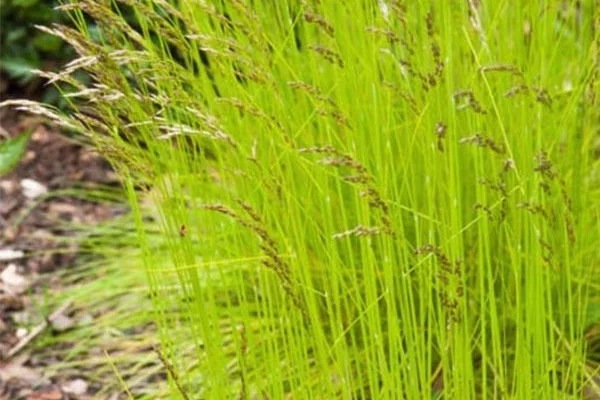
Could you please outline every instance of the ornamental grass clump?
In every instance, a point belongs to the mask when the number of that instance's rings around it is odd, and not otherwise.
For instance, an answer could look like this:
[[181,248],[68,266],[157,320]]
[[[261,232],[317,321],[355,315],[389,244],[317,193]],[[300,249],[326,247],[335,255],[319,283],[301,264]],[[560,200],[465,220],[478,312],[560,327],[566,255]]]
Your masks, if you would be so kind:
[[[323,1],[80,0],[68,2],[60,8],[70,13],[77,28],[55,26],[42,29],[66,40],[80,55],[59,74],[41,73],[52,80],[70,83],[78,90],[68,95],[74,112],[65,116],[44,108],[44,112],[87,138],[115,165],[129,194],[159,332],[160,350],[175,398],[206,399],[415,399],[430,398],[457,399],[502,398],[577,399],[599,393],[597,338],[600,281],[598,164],[593,147],[599,130],[598,91],[600,8],[591,2],[550,1],[415,3],[396,0],[331,2]],[[163,247],[150,246],[139,207],[150,198],[158,216]],[[86,88],[70,76],[80,68],[88,72],[94,82]],[[102,35],[93,41],[83,18],[93,18]],[[134,11],[135,24],[121,17]]]

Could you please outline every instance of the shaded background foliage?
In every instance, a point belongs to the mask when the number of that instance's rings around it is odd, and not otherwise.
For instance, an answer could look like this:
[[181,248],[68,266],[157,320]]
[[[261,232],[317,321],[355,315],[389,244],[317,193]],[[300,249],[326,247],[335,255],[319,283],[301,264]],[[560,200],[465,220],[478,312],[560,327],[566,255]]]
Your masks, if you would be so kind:
[[[44,85],[44,81],[31,70],[58,71],[67,63],[77,57],[76,53],[69,45],[59,38],[37,29],[36,25],[50,26],[54,24],[72,25],[68,14],[56,8],[63,3],[59,0],[0,0],[0,73],[1,78],[0,93],[1,97],[34,98],[43,102],[64,107],[67,103],[60,97],[59,89],[54,85]],[[120,6],[119,10],[130,23],[134,20],[134,13],[131,7]],[[91,36],[99,40],[101,36],[98,28],[92,20],[88,20],[88,29]],[[82,71],[75,72],[75,78],[85,84],[89,84],[89,77]],[[60,90],[70,90],[62,86]]]
[[75,52],[61,40],[37,29],[34,25],[49,25],[53,23],[68,23],[67,15],[55,9],[61,2],[54,0],[3,0],[0,9],[0,18],[2,22],[2,28],[0,32],[0,68],[5,79],[5,90],[25,95],[29,97],[41,94],[42,101],[56,104],[59,100],[59,95],[57,89],[53,87],[43,87],[43,82],[32,73],[31,69],[57,70],[62,65],[75,57]]

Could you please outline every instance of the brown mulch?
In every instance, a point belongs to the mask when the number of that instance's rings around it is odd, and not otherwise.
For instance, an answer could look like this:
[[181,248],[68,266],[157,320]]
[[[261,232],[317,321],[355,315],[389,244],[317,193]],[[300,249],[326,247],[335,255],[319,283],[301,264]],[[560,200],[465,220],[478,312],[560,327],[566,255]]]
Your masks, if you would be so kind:
[[[81,187],[89,184],[117,185],[116,177],[107,162],[88,148],[82,146],[67,138],[55,129],[45,125],[38,119],[18,114],[8,109],[0,109],[0,140],[18,135],[30,129],[32,133],[24,159],[10,174],[0,177],[0,250],[8,260],[0,258],[0,399],[50,400],[89,399],[93,390],[84,380],[73,377],[51,380],[43,378],[43,374],[36,365],[41,364],[28,353],[27,343],[18,352],[14,351],[36,327],[23,321],[28,318],[39,317],[33,297],[45,286],[58,284],[51,273],[72,266],[77,256],[76,241],[68,239],[73,235],[60,223],[93,224],[109,219],[126,211],[125,206],[94,202],[71,196],[51,194],[64,189]],[[66,307],[62,315],[58,316],[41,329],[55,329],[61,320],[68,325],[69,311]],[[31,184],[43,191],[47,190],[50,196],[40,195],[36,198],[30,194],[26,195],[26,186]],[[5,255],[12,251],[14,257]]]

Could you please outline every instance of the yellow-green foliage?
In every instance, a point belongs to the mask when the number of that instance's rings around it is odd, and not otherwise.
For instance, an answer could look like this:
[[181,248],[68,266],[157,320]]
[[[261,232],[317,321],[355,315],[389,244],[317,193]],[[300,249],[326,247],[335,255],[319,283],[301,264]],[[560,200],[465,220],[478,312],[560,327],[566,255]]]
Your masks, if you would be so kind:
[[[126,183],[135,213],[142,199],[152,198],[170,265],[148,245],[140,215],[139,244],[143,252],[163,347],[170,364],[173,398],[214,399],[380,399],[579,398],[594,391],[598,355],[588,351],[584,334],[597,324],[600,252],[598,163],[593,148],[599,129],[598,95],[600,12],[595,2],[537,1],[292,1],[120,1],[134,7],[140,28],[134,31],[110,6],[110,1],[83,1],[67,4],[82,32],[55,27],[53,32],[69,41],[82,57],[53,79],[65,80],[80,67],[88,71],[97,83],[74,95],[82,99],[63,123],[88,135],[115,164]],[[79,10],[97,20],[106,42],[91,43]]]

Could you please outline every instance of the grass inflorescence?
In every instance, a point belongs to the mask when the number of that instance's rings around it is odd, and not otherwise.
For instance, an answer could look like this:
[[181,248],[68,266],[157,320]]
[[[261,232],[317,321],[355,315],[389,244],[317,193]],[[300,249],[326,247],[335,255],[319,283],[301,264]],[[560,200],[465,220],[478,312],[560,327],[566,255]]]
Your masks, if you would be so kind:
[[[173,396],[214,399],[356,398],[361,399],[577,398],[598,392],[599,206],[598,160],[593,151],[599,128],[598,88],[600,8],[592,2],[537,1],[410,4],[399,0],[360,1],[78,1],[65,4],[78,29],[57,26],[44,29],[66,39],[81,56],[61,73],[44,76],[80,86],[69,75],[82,67],[95,82],[70,94],[74,112],[67,116],[23,102],[22,106],[40,112],[85,135],[113,162],[127,186],[144,261],[165,365],[169,366]],[[139,206],[149,195],[156,206],[164,252],[152,250]],[[101,33],[99,40],[85,30],[84,16],[96,19]],[[120,11],[130,6],[137,16],[135,25],[126,23]]]

